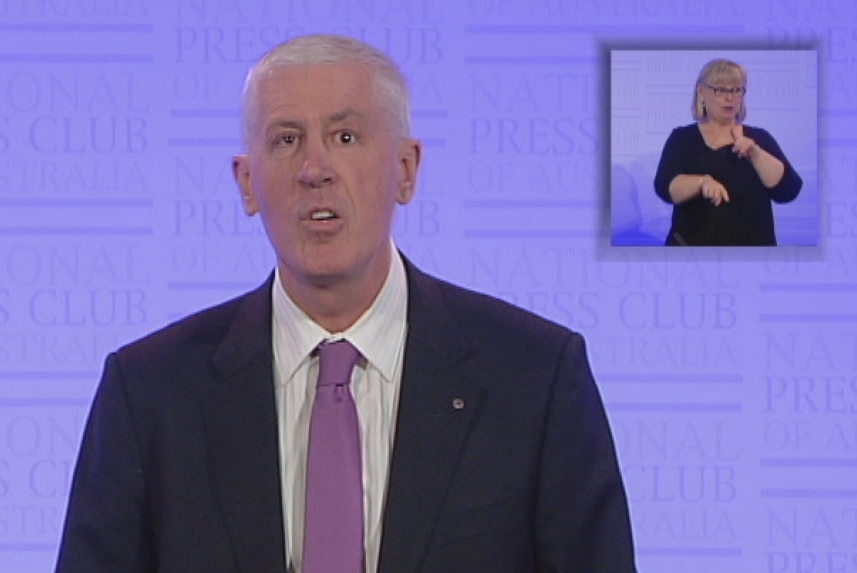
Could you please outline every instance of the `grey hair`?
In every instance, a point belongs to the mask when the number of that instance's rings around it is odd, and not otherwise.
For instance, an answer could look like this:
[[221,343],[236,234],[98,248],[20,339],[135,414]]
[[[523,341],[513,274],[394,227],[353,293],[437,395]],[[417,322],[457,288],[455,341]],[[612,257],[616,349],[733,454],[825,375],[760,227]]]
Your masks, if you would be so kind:
[[[722,80],[735,81],[746,89],[748,76],[746,68],[733,61],[725,59],[714,59],[705,64],[701,70],[694,85],[691,109],[693,119],[698,121],[706,119],[706,113],[700,102],[697,92],[697,87],[709,85]],[[747,114],[747,110],[744,97],[742,98],[736,116],[737,123],[742,123]]]
[[244,145],[248,148],[257,125],[257,92],[259,80],[271,70],[282,67],[336,63],[360,63],[368,65],[373,72],[373,83],[382,105],[389,114],[395,134],[400,137],[410,137],[411,111],[410,93],[406,80],[396,64],[387,54],[357,39],[338,35],[315,34],[296,37],[271,48],[249,71],[245,80],[241,104],[241,123]]

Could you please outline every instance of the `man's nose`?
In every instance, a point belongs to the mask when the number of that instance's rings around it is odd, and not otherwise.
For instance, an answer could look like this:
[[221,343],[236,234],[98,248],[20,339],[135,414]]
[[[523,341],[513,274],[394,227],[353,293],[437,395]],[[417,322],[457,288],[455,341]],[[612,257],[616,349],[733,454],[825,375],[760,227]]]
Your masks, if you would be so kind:
[[307,139],[304,151],[304,159],[299,174],[298,178],[300,182],[312,188],[316,188],[325,186],[333,181],[333,172],[331,166],[331,162],[330,151],[324,141],[319,138]]

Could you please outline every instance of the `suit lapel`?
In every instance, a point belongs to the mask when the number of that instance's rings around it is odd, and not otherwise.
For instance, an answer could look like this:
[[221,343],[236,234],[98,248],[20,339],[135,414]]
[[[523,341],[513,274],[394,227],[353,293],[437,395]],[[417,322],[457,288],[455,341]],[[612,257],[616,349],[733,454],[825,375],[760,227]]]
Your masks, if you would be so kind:
[[274,393],[271,340],[270,278],[265,284],[245,297],[226,336],[212,358],[212,369],[216,382],[203,400],[202,409],[206,432],[209,463],[213,488],[235,551],[239,570],[257,572],[285,572],[284,541],[276,413]]
[[455,336],[457,326],[442,302],[438,283],[415,269],[406,261],[409,280],[408,329],[394,451],[392,456],[385,512],[379,569],[381,573],[419,570],[458,460],[470,429],[479,415],[484,398],[484,388],[468,381],[477,378],[468,369],[469,344]]
[[[478,418],[485,398],[485,388],[472,383],[479,375],[469,370],[469,343],[455,336],[457,325],[442,301],[438,282],[406,263],[409,284],[408,329],[396,434],[387,493],[379,567],[381,573],[419,570],[470,428]],[[280,483],[279,452],[272,365],[270,281],[245,297],[227,334],[211,360],[216,382],[202,402],[213,488],[237,557],[238,570],[257,572],[285,572],[284,537]]]

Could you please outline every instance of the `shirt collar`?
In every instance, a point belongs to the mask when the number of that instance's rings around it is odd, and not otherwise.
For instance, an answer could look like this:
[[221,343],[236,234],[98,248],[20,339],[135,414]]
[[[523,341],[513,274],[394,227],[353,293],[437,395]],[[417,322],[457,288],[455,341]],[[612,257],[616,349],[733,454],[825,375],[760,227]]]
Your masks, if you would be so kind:
[[400,255],[391,240],[391,262],[385,282],[372,304],[356,322],[343,333],[331,333],[316,323],[294,303],[282,286],[279,270],[275,271],[275,279],[272,291],[273,325],[280,335],[273,338],[282,342],[279,350],[284,383],[290,380],[296,371],[322,341],[346,339],[356,347],[367,361],[380,371],[385,381],[392,381],[395,373],[406,331],[407,299],[407,281],[405,269]]

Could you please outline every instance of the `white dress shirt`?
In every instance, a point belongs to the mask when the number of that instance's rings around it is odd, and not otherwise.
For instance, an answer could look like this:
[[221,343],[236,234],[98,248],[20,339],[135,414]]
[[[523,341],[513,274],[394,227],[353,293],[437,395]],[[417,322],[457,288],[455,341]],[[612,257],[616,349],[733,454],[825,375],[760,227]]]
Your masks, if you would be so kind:
[[310,418],[318,373],[318,357],[311,354],[323,340],[347,339],[358,349],[363,357],[353,371],[351,387],[359,418],[363,481],[366,572],[377,571],[380,547],[383,509],[393,444],[406,333],[407,283],[404,266],[398,251],[393,247],[390,267],[384,285],[370,308],[346,332],[330,333],[316,323],[291,300],[284,290],[278,273],[272,290],[274,378],[279,431],[280,465],[286,545],[286,561],[295,573],[302,572],[307,453]]

